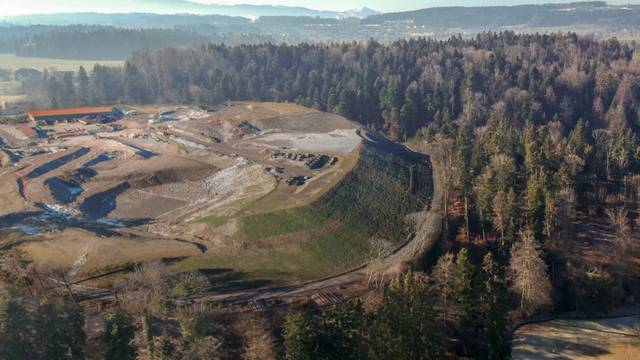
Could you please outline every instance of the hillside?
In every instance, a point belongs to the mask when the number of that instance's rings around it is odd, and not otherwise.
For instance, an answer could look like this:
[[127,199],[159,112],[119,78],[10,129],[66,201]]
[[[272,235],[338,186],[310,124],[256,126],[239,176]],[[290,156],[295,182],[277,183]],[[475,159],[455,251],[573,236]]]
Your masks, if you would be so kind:
[[579,2],[562,4],[472,7],[454,7],[428,8],[414,11],[383,14],[369,17],[363,20],[363,24],[382,24],[390,22],[409,22],[415,25],[433,29],[464,28],[497,29],[516,26],[539,27],[561,27],[575,25],[608,26],[615,27],[636,27],[640,25],[640,6],[613,6],[603,2]]

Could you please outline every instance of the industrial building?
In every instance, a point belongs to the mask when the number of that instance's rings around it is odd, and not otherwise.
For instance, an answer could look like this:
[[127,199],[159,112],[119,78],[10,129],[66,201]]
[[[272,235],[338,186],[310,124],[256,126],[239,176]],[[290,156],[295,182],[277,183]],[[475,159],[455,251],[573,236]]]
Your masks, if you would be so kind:
[[70,108],[52,109],[34,110],[27,113],[28,118],[32,121],[39,122],[44,122],[48,124],[79,119],[87,117],[111,117],[115,113],[111,107],[81,107],[79,108]]

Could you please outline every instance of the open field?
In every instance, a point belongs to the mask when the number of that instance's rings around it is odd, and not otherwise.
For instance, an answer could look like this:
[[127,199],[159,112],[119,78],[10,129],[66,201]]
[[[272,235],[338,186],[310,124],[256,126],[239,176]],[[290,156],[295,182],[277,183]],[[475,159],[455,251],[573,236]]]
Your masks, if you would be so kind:
[[513,346],[513,360],[532,359],[573,359],[577,360],[588,359],[626,360],[637,359],[640,352],[640,316],[625,317],[599,320],[555,320],[548,322],[523,326],[515,334]]
[[0,54],[0,68],[14,71],[21,68],[32,68],[41,71],[46,68],[53,69],[60,71],[77,71],[80,66],[83,66],[89,70],[96,64],[115,66],[122,66],[124,62],[122,61],[109,61],[97,60],[93,61],[81,60],[52,59],[46,58],[20,57],[13,54]]
[[[84,261],[76,273],[78,279],[125,267],[134,262],[164,259],[175,271],[201,270],[220,286],[278,284],[309,280],[345,271],[369,261],[372,238],[384,242],[391,248],[401,245],[411,232],[407,218],[429,207],[432,190],[430,162],[425,157],[363,130],[346,119],[290,104],[236,103],[211,112],[185,107],[165,106],[154,109],[145,108],[110,125],[70,122],[51,125],[46,143],[32,138],[28,144],[18,128],[4,128],[0,133],[21,157],[13,168],[4,170],[0,190],[12,203],[0,217],[0,232],[19,238],[20,245],[37,264],[70,267],[80,258]],[[101,284],[117,280],[117,276],[99,279]]]

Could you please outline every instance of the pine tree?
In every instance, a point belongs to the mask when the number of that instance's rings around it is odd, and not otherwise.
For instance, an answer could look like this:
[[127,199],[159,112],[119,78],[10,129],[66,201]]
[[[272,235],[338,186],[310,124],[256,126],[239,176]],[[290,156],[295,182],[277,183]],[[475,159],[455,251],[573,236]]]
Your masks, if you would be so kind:
[[517,210],[516,195],[514,190],[511,187],[507,193],[500,190],[497,192],[493,200],[493,216],[495,228],[500,232],[500,237],[502,250],[505,255],[508,249],[505,248],[507,244],[507,240],[513,236],[513,230],[516,226]]
[[477,309],[476,294],[474,286],[475,269],[469,258],[467,248],[462,248],[457,254],[455,270],[455,280],[456,300],[460,309],[459,330],[461,333],[461,343],[463,348],[463,352],[468,355],[471,348],[471,343],[473,339],[476,315]]
[[410,359],[423,360],[440,359],[444,356],[443,339],[443,331],[438,325],[433,304],[433,299],[425,282],[418,279],[410,272],[391,282],[385,289],[381,305],[372,315],[368,327],[368,346],[370,359]]
[[349,301],[331,307],[322,311],[320,329],[319,344],[320,358],[325,359],[339,359],[352,360],[362,359],[364,354],[363,341],[364,320],[365,316],[361,303],[358,301]]
[[142,333],[143,341],[146,347],[149,359],[155,359],[155,345],[153,337],[151,320],[151,316],[145,311],[141,316]]
[[406,89],[404,99],[404,103],[401,108],[400,113],[400,120],[402,124],[407,130],[409,136],[413,135],[417,129],[417,122],[418,112],[421,106],[416,82],[412,82]]
[[31,318],[24,305],[10,294],[6,291],[0,291],[0,358],[4,360],[23,360],[33,358],[34,350],[33,346],[31,342],[32,336],[32,332],[31,327],[32,323]]
[[77,101],[75,85],[73,79],[72,73],[68,72],[64,74],[62,84],[62,91],[61,100],[64,106],[70,106],[74,105]]
[[102,342],[104,349],[104,360],[132,360],[136,358],[137,354],[137,350],[133,342],[135,334],[135,328],[130,317],[122,311],[118,311],[106,317]]
[[78,100],[82,105],[87,104],[89,99],[90,83],[89,77],[84,67],[80,65],[78,72],[77,79],[78,77]]
[[290,360],[313,360],[317,359],[318,349],[318,325],[310,315],[306,313],[301,312],[299,313],[292,313],[287,316],[283,330],[284,345],[285,351],[285,359]]
[[464,201],[465,221],[465,227],[467,231],[467,241],[470,241],[469,208],[469,199],[472,189],[472,183],[473,175],[471,166],[472,148],[472,130],[470,126],[462,126],[458,131],[456,142],[455,164],[457,171],[458,187],[462,196]]
[[506,283],[498,265],[495,261],[491,252],[488,252],[483,259],[482,270],[483,287],[481,294],[481,316],[485,330],[485,335],[488,346],[488,358],[497,360],[504,359],[508,359],[510,355],[510,340],[507,334],[508,318],[508,314],[506,292]]
[[84,359],[84,345],[85,341],[84,324],[84,317],[83,312],[79,309],[66,307],[60,303],[49,303],[39,307],[34,318],[34,325],[36,332],[36,345],[37,351],[41,352],[43,358],[54,360],[73,359]]
[[580,119],[570,134],[568,140],[569,151],[580,157],[581,159],[586,161],[590,156],[592,152],[592,140],[590,137],[590,132],[584,121]]
[[535,173],[530,175],[527,182],[526,193],[527,218],[532,227],[533,234],[538,240],[542,236],[544,227],[545,211],[545,203],[543,187],[543,183],[540,173]]

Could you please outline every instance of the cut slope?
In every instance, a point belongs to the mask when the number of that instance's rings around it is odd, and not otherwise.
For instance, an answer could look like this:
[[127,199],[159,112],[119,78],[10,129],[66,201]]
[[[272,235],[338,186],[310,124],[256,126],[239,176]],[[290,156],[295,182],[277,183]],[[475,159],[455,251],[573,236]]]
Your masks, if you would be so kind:
[[411,152],[405,147],[389,142],[379,136],[365,141],[360,151],[358,163],[334,188],[308,206],[285,209],[249,215],[224,221],[215,218],[216,227],[239,226],[239,231],[234,235],[241,245],[239,249],[227,251],[223,254],[208,254],[178,262],[177,267],[181,269],[198,269],[210,272],[225,269],[234,273],[245,282],[249,280],[259,283],[307,280],[344,271],[369,261],[371,239],[383,239],[391,247],[397,247],[406,240],[411,230],[406,221],[408,215],[429,208],[432,192],[431,166],[428,157]]

